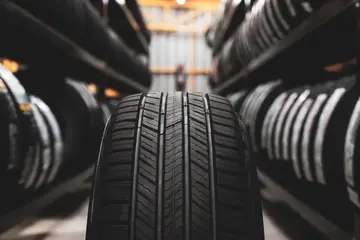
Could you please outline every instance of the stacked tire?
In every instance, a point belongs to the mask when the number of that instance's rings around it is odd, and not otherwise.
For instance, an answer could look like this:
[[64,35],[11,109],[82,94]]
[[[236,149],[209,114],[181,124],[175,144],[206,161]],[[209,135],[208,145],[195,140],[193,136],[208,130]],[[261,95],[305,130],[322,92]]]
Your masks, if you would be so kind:
[[358,90],[355,83],[355,76],[349,76],[338,80],[312,86],[304,86],[296,88],[290,88],[279,81],[275,81],[260,85],[250,91],[243,100],[232,100],[249,131],[254,149],[264,152],[269,160],[282,160],[290,163],[297,178],[311,182],[316,182],[323,185],[335,183],[344,178],[343,173],[343,163],[345,134],[353,111],[358,97]]
[[56,184],[86,169],[96,162],[102,132],[111,113],[105,103],[100,104],[95,98],[85,84],[70,80],[64,81],[64,87],[55,92],[49,94],[49,90],[28,93],[19,80],[4,66],[0,65],[0,127],[1,131],[0,144],[2,145],[0,171],[1,178],[0,189],[7,193],[2,200],[2,211],[8,211],[14,206],[24,202],[46,189],[50,188]]
[[313,0],[309,1],[300,0],[302,1],[292,0],[287,1],[267,0],[256,1],[244,20],[235,33],[225,44],[219,55],[218,71],[220,80],[223,81],[228,79],[235,75],[241,68],[273,46],[277,44],[286,37],[312,14],[318,10],[327,1],[317,1]]
[[[121,38],[106,23],[101,17],[93,5],[88,0],[78,0],[42,1],[35,2],[26,0],[24,1],[12,1],[17,5],[69,39],[89,52],[99,59],[106,60],[107,64],[116,70],[122,73],[129,78],[137,80],[142,86],[149,87],[151,83],[151,74],[147,67],[138,59],[134,57],[132,53]],[[37,55],[32,49],[38,49],[25,44],[26,48],[22,46],[18,48],[29,54]],[[11,56],[24,57],[24,53],[16,49],[12,49],[11,52],[7,52]],[[11,29],[6,29],[17,36],[19,35]],[[62,64],[61,60],[57,59],[56,64]],[[123,91],[130,90],[123,86]],[[16,50],[17,55],[13,55]],[[40,48],[42,50],[45,46]],[[6,47],[4,50],[7,51]]]
[[[240,113],[249,132],[253,147],[258,154],[260,167],[268,173],[301,199],[309,202],[321,210],[328,217],[347,229],[353,213],[350,207],[349,199],[360,213],[359,189],[360,175],[357,171],[358,161],[357,162],[360,116],[359,111],[360,107],[359,100],[360,94],[358,85],[356,81],[356,76],[347,76],[339,79],[311,86],[289,87],[279,81],[270,82],[259,86],[249,91],[245,99],[234,103],[238,110],[240,105]],[[330,203],[336,203],[342,206],[342,211],[328,211],[334,206]],[[331,197],[331,201],[325,202],[320,200],[322,196]]]
[[[53,114],[46,104],[36,97],[29,96],[17,78],[9,71],[0,64],[1,110],[1,127],[4,131],[1,139],[2,149],[2,163],[0,171],[2,171],[2,179],[1,188],[8,193],[4,198],[4,202],[11,205],[22,201],[21,196],[32,194],[34,190],[42,188],[54,181],[57,174],[62,157],[62,140],[58,124]],[[9,207],[6,204],[2,206]]]

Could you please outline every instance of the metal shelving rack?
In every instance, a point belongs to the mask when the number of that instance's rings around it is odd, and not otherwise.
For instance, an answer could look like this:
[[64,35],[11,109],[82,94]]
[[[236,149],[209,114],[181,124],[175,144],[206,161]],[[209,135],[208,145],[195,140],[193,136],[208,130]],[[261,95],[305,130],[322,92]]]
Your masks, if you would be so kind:
[[121,36],[121,32],[124,31],[128,36],[124,40],[130,48],[136,51],[134,52],[141,53],[147,55],[149,55],[148,42],[143,33],[141,29],[144,29],[136,19],[129,8],[128,8],[126,4],[122,5],[118,4],[115,0],[109,0],[107,7],[107,11],[108,15],[109,25]]
[[[86,82],[93,82],[98,85],[98,89],[102,90],[106,87],[112,88],[120,91],[126,89],[127,94],[148,91],[148,87],[143,85],[134,79],[131,79],[121,72],[107,64],[106,59],[100,59],[89,52],[64,35],[60,33],[11,1],[0,1],[0,28],[9,29],[16,32],[15,36],[21,36],[21,39],[16,39],[15,43],[25,43],[22,45],[17,45],[21,51],[27,49],[32,46],[34,48],[29,50],[30,54],[27,52],[21,55],[21,59],[32,67],[46,71],[46,74],[55,74],[54,79],[49,80],[55,84],[58,81],[63,81],[63,76],[72,77],[78,80]],[[31,199],[5,214],[0,216],[0,232],[3,232],[28,216],[34,215],[56,200],[70,192],[72,192],[89,187],[89,183],[94,171],[94,166],[90,166],[86,170],[55,184],[49,189],[39,193],[39,195]],[[141,32],[133,28],[129,31],[133,31],[141,44],[142,49],[134,49],[138,52],[148,54],[148,41],[143,37]],[[2,41],[7,44],[11,43],[13,35],[7,34],[10,36],[3,36]],[[130,12],[128,9],[128,13],[123,15],[130,25],[129,17]],[[2,47],[5,51],[5,56],[13,51]],[[146,30],[146,25],[141,27]],[[35,47],[30,44],[35,42]],[[104,95],[102,91],[99,96]],[[117,21],[122,21],[118,17]]]
[[[360,53],[360,46],[359,42],[360,36],[360,0],[330,0],[324,5],[297,28],[293,30],[291,34],[241,68],[237,74],[214,87],[213,91],[215,94],[224,95],[238,90],[242,87],[246,87],[253,86],[260,83],[258,79],[254,76],[260,76],[265,67],[269,65],[273,66],[279,56],[285,53],[292,53],[293,48],[311,34],[326,24],[335,19],[335,17],[348,10],[355,10],[357,19],[357,31],[354,35],[357,40],[356,45],[357,49],[356,58],[359,65]],[[259,170],[259,178],[262,183],[270,188],[270,192],[279,195],[279,201],[283,202],[290,208],[308,222],[320,232],[332,239],[353,239],[360,240],[360,211],[354,207],[349,218],[350,223],[354,217],[353,224],[349,224],[348,229],[343,229],[338,225],[323,216],[323,212],[315,210],[316,208],[310,203],[300,200],[300,198],[284,189],[290,189],[288,185],[287,188],[274,177],[269,175],[261,170]],[[330,196],[321,196],[325,199]],[[358,76],[360,76],[358,64]]]
[[[259,181],[264,185],[266,191],[271,193],[272,198],[276,198],[276,201],[282,202],[289,209],[301,216],[301,218],[311,225],[316,231],[320,233],[328,239],[332,239],[336,240],[340,239],[344,240],[348,240],[352,239],[352,233],[345,231],[335,224],[327,219],[318,211],[301,200],[281,186],[281,185],[261,170],[258,170]],[[266,199],[266,195],[264,198]]]
[[226,16],[225,15],[219,30],[216,34],[216,36],[214,40],[213,55],[216,55],[222,48],[222,47],[226,41],[232,34],[236,29],[240,23],[244,18],[245,17],[244,6],[243,7],[244,2],[239,2],[236,6],[232,6],[229,13]]
[[269,49],[267,50],[258,57],[254,59],[248,64],[242,67],[240,72],[235,75],[229,79],[221,83],[213,89],[214,93],[222,95],[227,92],[235,86],[243,85],[246,86],[249,82],[254,80],[250,76],[254,73],[261,70],[264,65],[268,64],[272,61],[278,56],[286,51],[290,48],[296,43],[300,41],[312,32],[318,28],[325,24],[344,11],[354,4],[356,0],[332,0],[322,6],[320,10],[315,13],[305,21],[288,36]]
[[125,0],[127,8],[131,11],[131,12],[139,27],[142,34],[145,38],[148,43],[151,41],[151,33],[148,28],[146,24],[145,20],[139,5],[137,1],[131,0]]
[[[31,32],[34,36],[30,36],[37,40],[41,39],[42,43],[37,45],[39,46],[42,44],[53,51],[50,53],[43,51],[39,48],[38,54],[42,56],[42,59],[49,59],[53,58],[60,59],[62,66],[51,66],[54,68],[58,68],[69,76],[73,76],[82,81],[87,81],[91,80],[100,85],[104,85],[118,90],[127,87],[129,92],[147,92],[147,88],[133,79],[131,79],[107,64],[105,60],[96,57],[66,37],[44,23],[20,7],[9,1],[2,1],[0,4],[0,18],[2,22],[0,25],[11,23],[11,27],[18,29],[17,32],[19,33],[26,29],[27,33]],[[35,64],[40,65],[46,63],[40,62],[36,62]],[[29,61],[32,61],[31,56]]]

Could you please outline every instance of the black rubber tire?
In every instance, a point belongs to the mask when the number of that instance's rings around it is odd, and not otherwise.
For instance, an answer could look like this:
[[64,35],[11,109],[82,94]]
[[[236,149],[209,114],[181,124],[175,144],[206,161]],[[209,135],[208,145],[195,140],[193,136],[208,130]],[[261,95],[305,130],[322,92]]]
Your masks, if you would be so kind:
[[262,215],[256,171],[245,127],[234,112],[228,100],[214,95],[173,93],[150,93],[129,96],[123,99],[110,119],[104,133],[94,181],[92,198],[90,202],[87,232],[87,239],[100,239],[105,240],[120,239],[161,239],[166,240],[231,239],[263,239]]
[[[60,172],[66,174],[71,173],[72,170],[81,171],[90,165],[95,163],[98,152],[97,146],[98,148],[101,138],[101,134],[103,130],[104,126],[102,118],[102,113],[99,105],[97,101],[85,84],[73,80],[67,79],[66,84],[66,90],[64,98],[57,102],[61,109],[62,119],[59,119],[60,127],[64,132],[63,136],[64,142],[64,160]],[[54,111],[56,115],[58,112]]]
[[240,113],[239,112],[241,108],[242,104],[244,101],[247,95],[248,91],[246,90],[242,90],[233,94],[228,95],[227,98],[230,102],[232,104],[233,108],[236,113]]
[[[316,177],[317,182],[324,186],[324,185],[338,189],[344,187],[344,174],[346,165],[344,161],[345,151],[347,155],[349,149],[344,149],[344,144],[346,141],[347,129],[351,118],[352,112],[356,104],[359,94],[359,89],[356,80],[356,75],[345,77],[336,81],[336,87],[332,92],[329,99],[330,104],[325,106],[320,114],[319,120],[317,123],[317,130],[319,130],[320,126],[324,126],[324,131],[315,131],[313,144],[314,152],[322,152],[319,154],[314,154],[312,161],[314,169],[318,169]],[[315,159],[315,155],[320,155],[318,159]]]
[[329,98],[335,89],[334,82],[328,82],[325,84],[319,84],[311,87],[311,92],[308,97],[309,100],[310,98],[313,102],[310,107],[309,112],[305,120],[304,120],[302,129],[300,133],[301,139],[298,144],[299,159],[300,165],[301,179],[305,181],[312,182],[316,181],[316,169],[314,161],[314,153],[315,137],[317,128],[321,113],[326,105]]
[[40,110],[36,104],[33,96],[29,96],[32,104],[33,113],[37,129],[38,135],[37,147],[38,147],[40,152],[39,157],[39,164],[38,166],[36,180],[34,184],[35,190],[43,186],[49,173],[51,169],[51,160],[52,162],[51,153],[51,145],[50,134],[47,128],[46,122],[40,111]]
[[0,144],[1,148],[0,155],[1,162],[0,163],[0,189],[6,193],[1,200],[3,206],[0,207],[0,211],[7,208],[7,203],[14,198],[14,192],[19,188],[18,181],[20,178],[22,167],[22,162],[21,155],[19,152],[21,144],[21,138],[19,129],[20,127],[20,118],[17,109],[9,91],[0,75],[0,132],[2,133],[0,137]]
[[[137,59],[136,59],[120,37],[105,23],[96,10],[88,0],[71,0],[41,1],[15,0],[14,3],[27,11],[47,25],[69,38],[83,48],[87,50],[96,57],[104,61],[113,68],[128,77],[137,81],[144,86],[149,87],[151,83],[151,74],[148,68]],[[15,36],[19,37],[18,33],[14,32]],[[127,37],[125,33],[122,37]],[[27,54],[29,54],[27,49]]]
[[147,24],[145,20],[142,12],[141,7],[137,1],[127,0],[125,2],[127,7],[131,12],[137,23],[139,27],[141,32],[146,40],[148,44],[150,44],[152,35],[151,31],[148,30]]
[[46,179],[46,183],[49,184],[54,181],[61,166],[63,159],[63,155],[64,145],[59,124],[55,116],[51,110],[48,105],[39,98],[33,96],[33,100],[35,105],[39,108],[40,112],[44,119],[46,124],[50,139],[51,151],[51,159],[50,170]]
[[0,127],[1,131],[0,144],[2,146],[0,154],[1,161],[0,164],[1,177],[5,176],[4,172],[10,171],[18,167],[19,157],[18,151],[19,145],[19,134],[18,127],[19,123],[17,110],[14,102],[11,97],[10,93],[2,79],[0,77]]
[[103,118],[104,126],[105,127],[107,121],[110,117],[111,115],[111,111],[107,103],[99,103],[99,107],[100,106]]
[[21,172],[18,181],[19,189],[10,189],[13,191],[21,190],[22,188],[29,189],[34,183],[37,172],[37,167],[39,163],[39,151],[36,145],[37,145],[38,134],[35,121],[32,110],[32,106],[28,95],[24,88],[16,77],[6,68],[0,64],[0,77],[7,88],[16,109],[19,120],[18,129],[19,143],[17,151],[18,155],[14,164],[19,168]]
[[86,85],[74,80],[66,79],[63,85],[59,86],[56,92],[49,93],[39,89],[33,91],[32,94],[39,96],[50,108],[59,124],[63,143],[63,158],[58,175],[59,178],[68,178],[94,164],[96,161],[98,153],[98,147],[100,143],[104,125],[102,113],[97,101]]

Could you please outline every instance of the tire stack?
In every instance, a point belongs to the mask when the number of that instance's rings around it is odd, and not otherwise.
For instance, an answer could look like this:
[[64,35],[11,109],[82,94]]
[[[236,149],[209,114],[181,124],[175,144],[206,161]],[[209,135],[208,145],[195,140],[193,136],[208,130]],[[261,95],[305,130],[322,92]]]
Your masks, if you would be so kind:
[[[349,198],[359,211],[360,210],[359,187],[360,175],[356,172],[358,162],[356,155],[358,151],[356,143],[359,138],[359,125],[360,121],[359,110],[360,105],[358,101],[360,95],[355,76],[347,76],[336,80],[311,86],[289,87],[278,81],[263,84],[249,91],[245,99],[241,101],[232,101],[239,113],[248,129],[254,150],[258,153],[260,166],[273,177],[283,183],[288,189],[307,201],[312,201],[319,209],[329,207],[332,202],[341,203],[343,212],[334,211],[326,213],[332,219],[337,216],[347,218],[348,222],[353,221],[348,216],[350,212]],[[325,196],[331,196],[332,200],[326,203],[321,203],[314,201],[315,196],[321,197],[321,193]],[[345,221],[340,219],[342,224],[346,226]]]
[[232,105],[236,113],[239,113],[241,107],[243,102],[245,99],[247,95],[247,90],[243,90],[236,93],[232,94],[228,96],[227,97],[229,101]]
[[219,62],[218,66],[219,78],[223,81],[228,79],[238,73],[242,66],[246,65],[252,60],[260,55],[286,37],[312,14],[328,1],[303,0],[299,1],[295,0],[284,1],[270,0],[260,0],[255,2],[245,19],[234,34],[224,45],[219,55]]
[[[96,57],[100,59],[105,60],[108,65],[131,79],[136,79],[141,84],[146,87],[150,87],[151,81],[151,74],[148,68],[139,60],[133,56],[133,52],[126,45],[123,40],[113,29],[109,27],[99,14],[94,6],[87,0],[74,0],[44,1],[37,1],[37,2],[25,0],[26,1],[14,1],[14,3],[30,13],[40,20],[88,51]],[[58,64],[62,64],[57,58]],[[32,52],[32,49],[27,50]]]
[[348,195],[350,200],[354,206],[358,213],[360,213],[360,202],[359,198],[360,190],[359,184],[360,176],[359,172],[357,169],[359,165],[359,157],[358,159],[359,150],[360,128],[359,129],[360,119],[360,98],[357,98],[356,103],[351,114],[350,120],[347,128],[345,137],[344,146],[344,172],[347,188]]
[[260,85],[255,88],[247,97],[242,105],[239,113],[248,129],[251,137],[252,144],[253,150],[257,151],[261,149],[261,139],[257,137],[262,131],[261,127],[267,119],[265,115],[272,102],[281,94],[285,91],[286,87],[283,85],[281,80],[279,80]]
[[110,109],[103,103],[99,104],[86,85],[72,80],[66,80],[64,89],[58,89],[58,93],[45,94],[41,92],[29,94],[17,78],[6,68],[0,64],[0,124],[1,132],[0,143],[2,147],[0,171],[1,178],[0,189],[8,194],[3,196],[1,212],[6,212],[13,207],[24,202],[58,183],[69,178],[91,166],[96,161],[102,132],[110,115]]

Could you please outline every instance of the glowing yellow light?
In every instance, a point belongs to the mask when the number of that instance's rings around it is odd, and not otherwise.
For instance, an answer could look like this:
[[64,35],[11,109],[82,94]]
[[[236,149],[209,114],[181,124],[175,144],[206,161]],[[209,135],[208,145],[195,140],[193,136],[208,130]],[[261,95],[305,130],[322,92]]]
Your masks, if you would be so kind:
[[31,110],[31,104],[27,103],[28,104],[20,104],[20,109],[21,111],[25,111],[26,112]]
[[15,73],[19,70],[19,64],[17,62],[9,60],[10,59],[3,59],[1,63],[8,69],[12,72]]

